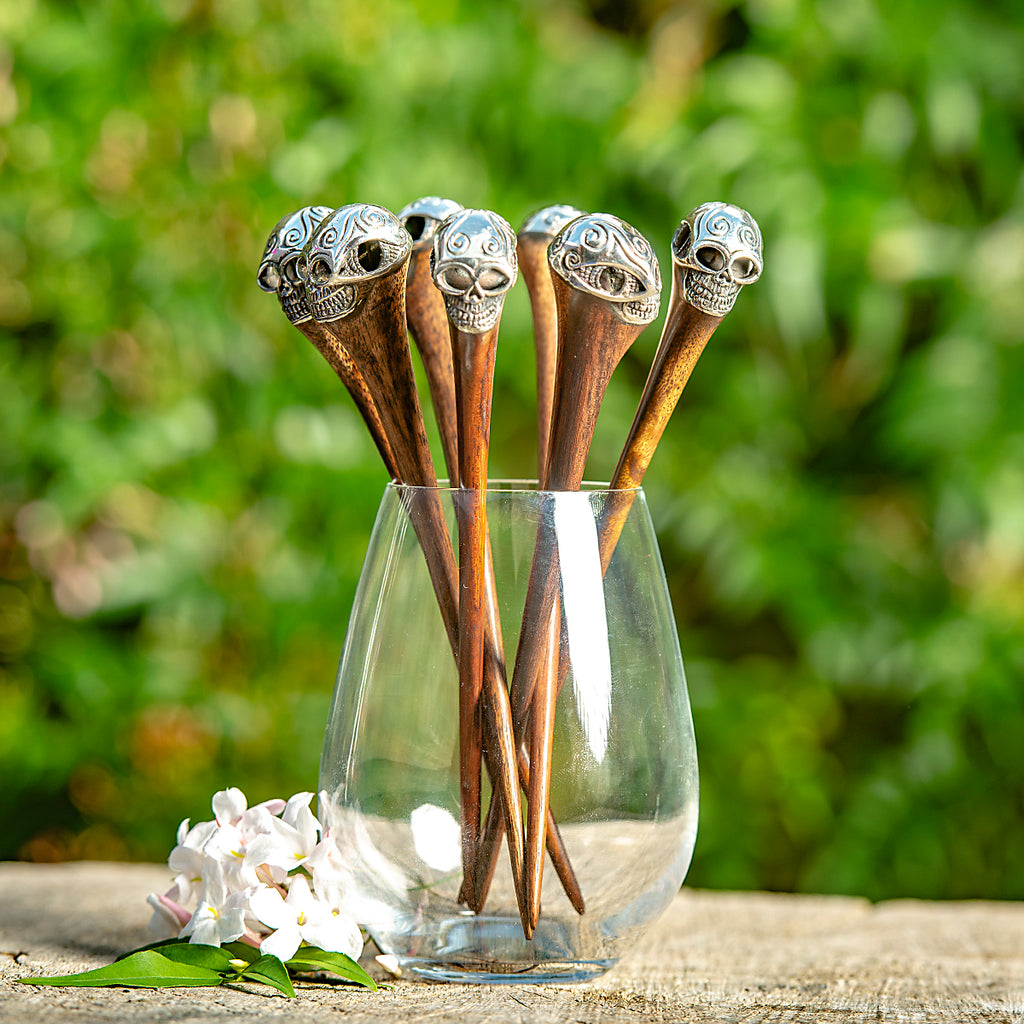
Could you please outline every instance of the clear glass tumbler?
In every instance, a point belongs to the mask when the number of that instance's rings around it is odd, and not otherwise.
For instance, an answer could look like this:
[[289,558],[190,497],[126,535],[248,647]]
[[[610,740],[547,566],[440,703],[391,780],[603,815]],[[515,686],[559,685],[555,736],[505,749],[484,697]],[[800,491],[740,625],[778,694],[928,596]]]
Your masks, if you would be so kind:
[[[549,859],[545,866],[540,919],[531,940],[523,935],[505,842],[486,901],[478,914],[458,902],[462,877],[460,826],[458,671],[427,561],[446,562],[451,584],[459,504],[475,497],[459,490],[387,485],[370,541],[347,632],[325,736],[320,772],[321,816],[337,838],[348,866],[351,907],[382,951],[396,955],[405,972],[435,980],[515,983],[588,980],[612,967],[638,933],[669,906],[689,867],[697,829],[698,779],[693,727],[678,638],[656,538],[642,490],[616,492],[589,485],[579,492],[544,492],[526,483],[494,482],[486,493],[486,517],[507,676],[511,682],[532,566],[553,580],[561,631],[561,684],[556,707],[550,806],[586,905],[582,914],[571,904]],[[485,771],[483,812],[491,799]]]

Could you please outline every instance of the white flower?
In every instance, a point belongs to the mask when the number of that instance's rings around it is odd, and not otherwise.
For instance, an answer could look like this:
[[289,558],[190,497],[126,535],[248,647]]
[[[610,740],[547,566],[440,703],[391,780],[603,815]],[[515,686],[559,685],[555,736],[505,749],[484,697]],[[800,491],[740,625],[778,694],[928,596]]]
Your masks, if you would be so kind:
[[189,920],[191,914],[178,902],[180,898],[178,886],[174,885],[164,894],[150,893],[147,897],[147,901],[154,911],[148,926],[150,931],[154,932],[161,938],[171,938],[177,936],[182,928]]
[[244,862],[246,869],[253,869],[263,864],[281,869],[287,873],[302,865],[316,848],[320,825],[308,807],[312,793],[300,793],[291,798],[285,808],[281,819],[271,817],[268,831],[256,836],[247,845]]
[[236,826],[243,834],[261,832],[267,816],[279,815],[287,807],[286,802],[278,798],[265,801],[252,808],[247,808],[247,799],[241,790],[233,787],[216,793],[212,799],[212,807],[217,825],[221,827],[228,825]]
[[190,829],[188,818],[179,824],[177,835],[177,844],[172,850],[168,859],[169,868],[175,872],[174,883],[179,891],[175,902],[189,906],[198,895],[201,879],[203,848],[216,829],[216,822],[203,822]]
[[223,865],[216,859],[207,856],[202,864],[202,888],[199,905],[188,922],[181,930],[180,937],[190,937],[190,942],[219,946],[224,942],[230,942],[242,936],[246,929],[245,912],[251,889],[228,893]]
[[305,875],[299,874],[291,878],[287,899],[283,899],[277,889],[262,887],[252,894],[249,903],[251,909],[263,924],[276,930],[260,944],[261,953],[274,955],[283,961],[290,959],[303,941],[325,950],[342,952],[356,959],[362,951],[363,941],[359,928],[351,918],[330,908],[311,893]]

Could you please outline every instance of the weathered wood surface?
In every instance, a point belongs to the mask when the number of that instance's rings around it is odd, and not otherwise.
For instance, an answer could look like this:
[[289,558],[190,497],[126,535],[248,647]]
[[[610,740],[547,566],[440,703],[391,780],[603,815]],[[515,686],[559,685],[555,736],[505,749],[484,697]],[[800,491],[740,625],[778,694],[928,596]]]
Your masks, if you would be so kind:
[[457,986],[405,981],[376,994],[322,984],[303,984],[295,1001],[260,989],[168,990],[30,988],[13,982],[22,975],[83,970],[107,963],[118,953],[148,940],[146,894],[169,884],[167,869],[156,865],[86,864],[50,865],[0,864],[0,1022],[137,1022],[284,1021],[313,1024],[335,1019],[357,1024],[368,1021],[559,1022],[741,1021],[745,1022],[972,1021],[1024,1023],[1024,905],[987,902],[938,903],[898,901],[874,905],[856,898],[684,891],[629,956],[603,978],[583,986]]

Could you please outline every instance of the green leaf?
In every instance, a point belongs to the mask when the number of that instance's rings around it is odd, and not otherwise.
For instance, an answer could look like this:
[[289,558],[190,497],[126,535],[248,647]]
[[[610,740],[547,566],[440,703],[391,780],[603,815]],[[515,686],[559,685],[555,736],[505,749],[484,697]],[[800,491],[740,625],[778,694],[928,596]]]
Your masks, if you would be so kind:
[[116,958],[115,962],[120,962],[137,953],[154,950],[160,951],[165,947],[171,945],[187,943],[189,939],[183,939],[176,937],[157,940],[157,941],[147,944],[121,954]]
[[198,943],[191,943],[186,941],[170,943],[160,947],[156,950],[159,954],[175,962],[202,967],[220,972],[234,969],[231,963],[233,956],[229,951],[220,947]]
[[258,948],[239,941],[235,941],[223,945],[221,948],[229,952],[231,958],[244,960],[248,963],[252,963],[259,959],[261,955]]
[[285,966],[279,958],[270,954],[266,954],[261,956],[246,968],[239,973],[242,979],[260,982],[271,986],[290,998],[295,997],[295,992]]
[[85,972],[61,976],[43,977],[24,977],[16,980],[26,984],[71,987],[93,987],[118,986],[150,988],[216,986],[223,982],[222,975],[217,971],[201,966],[177,962],[153,950],[142,950],[104,967]]
[[344,979],[375,991],[378,986],[371,976],[351,958],[343,953],[324,950],[315,946],[302,946],[287,963],[287,967],[294,971],[307,971],[326,970],[338,975]]

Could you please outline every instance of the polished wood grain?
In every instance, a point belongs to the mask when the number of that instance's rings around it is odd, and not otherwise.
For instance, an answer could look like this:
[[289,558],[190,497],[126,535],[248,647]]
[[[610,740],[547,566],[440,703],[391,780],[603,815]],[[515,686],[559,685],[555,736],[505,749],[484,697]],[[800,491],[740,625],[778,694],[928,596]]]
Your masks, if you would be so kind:
[[[489,620],[493,634],[497,613],[496,602],[487,598],[494,594],[493,575],[487,544],[486,493],[491,403],[498,328],[498,324],[483,334],[468,333],[450,325],[457,414],[460,488],[458,498],[459,576],[460,784],[461,794],[464,891],[474,897],[471,906],[477,911],[475,873],[480,836],[482,729],[481,699],[485,681],[485,645]],[[530,927],[523,883],[522,814],[510,704],[504,687],[488,692],[497,747],[492,753],[499,766],[496,779],[509,847],[514,886],[518,896],[524,931]]]
[[[557,310],[558,350],[547,473],[542,482],[544,491],[577,490],[581,484],[600,406],[615,367],[642,331],[644,326],[623,322],[606,300],[571,286],[558,274],[551,275]],[[552,747],[560,613],[557,597],[557,568],[549,557],[554,548],[549,524],[542,523],[530,577],[512,684],[513,716],[522,731],[516,737],[527,746],[532,758],[528,806],[537,812],[528,814],[526,840],[526,881],[532,923],[539,919]]]
[[520,270],[529,292],[533,325],[536,357],[538,441],[538,480],[543,480],[546,475],[557,352],[556,308],[547,251],[553,235],[545,232],[527,232],[521,230],[517,237],[517,252]]
[[452,487],[459,485],[456,401],[452,349],[449,338],[448,323],[443,297],[431,278],[429,265],[430,248],[414,247],[410,260],[406,289],[407,316],[409,332],[421,358],[428,383],[449,480]]
[[391,479],[396,480],[400,479],[397,465],[375,403],[363,376],[351,355],[340,342],[315,321],[310,320],[294,325],[317,349],[335,372],[346,388],[367,428]]

